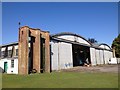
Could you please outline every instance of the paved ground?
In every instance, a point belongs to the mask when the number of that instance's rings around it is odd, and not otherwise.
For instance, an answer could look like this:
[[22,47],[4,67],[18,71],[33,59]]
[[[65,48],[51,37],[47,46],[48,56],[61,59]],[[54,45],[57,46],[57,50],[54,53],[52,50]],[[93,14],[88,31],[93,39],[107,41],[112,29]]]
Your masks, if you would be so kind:
[[70,72],[109,72],[118,73],[118,66],[120,67],[120,65],[98,65],[100,66],[92,66],[88,67],[84,66],[79,66],[68,69],[65,69],[61,71]]

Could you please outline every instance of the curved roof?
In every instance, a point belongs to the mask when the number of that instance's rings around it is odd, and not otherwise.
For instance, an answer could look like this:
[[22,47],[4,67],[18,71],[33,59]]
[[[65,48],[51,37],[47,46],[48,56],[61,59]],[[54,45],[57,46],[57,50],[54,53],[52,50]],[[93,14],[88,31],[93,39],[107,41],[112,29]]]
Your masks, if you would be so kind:
[[88,41],[88,40],[81,36],[80,35],[69,32],[62,32],[60,33],[59,33],[51,35],[53,37],[55,37],[67,35],[76,36],[80,38],[81,38],[87,42],[92,46],[92,43]]
[[111,50],[113,49],[108,45],[104,43],[100,43],[102,44],[99,44],[99,48],[101,45],[104,45],[108,47],[109,47],[110,51]]

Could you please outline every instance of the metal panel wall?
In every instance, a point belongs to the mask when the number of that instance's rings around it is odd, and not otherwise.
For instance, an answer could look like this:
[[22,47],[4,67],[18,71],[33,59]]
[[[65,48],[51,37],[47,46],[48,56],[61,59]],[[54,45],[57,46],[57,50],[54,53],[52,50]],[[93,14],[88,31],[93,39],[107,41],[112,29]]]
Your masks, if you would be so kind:
[[53,42],[52,40],[51,45],[51,69],[54,70],[58,70],[58,43],[57,42]]
[[108,64],[110,61],[112,57],[113,59],[113,53],[111,51],[107,51],[108,55]]
[[113,58],[113,52],[109,51],[110,58]]
[[72,49],[72,44],[61,42],[59,44],[59,60],[57,61],[59,61],[58,65],[60,65],[60,69],[65,69],[73,67],[73,62]]
[[91,61],[91,65],[96,65],[95,54],[95,48],[90,48],[90,53]]
[[109,55],[108,51],[104,50],[104,58],[105,64],[108,64],[109,59]]
[[110,52],[111,51],[106,51],[107,55],[107,64],[108,64],[111,57]]
[[101,61],[100,60],[100,55],[99,50],[96,49],[96,64],[98,64],[99,65]]
[[103,57],[103,50],[100,50],[100,64],[104,64]]
[[115,58],[117,59],[117,63],[120,64],[120,58]]

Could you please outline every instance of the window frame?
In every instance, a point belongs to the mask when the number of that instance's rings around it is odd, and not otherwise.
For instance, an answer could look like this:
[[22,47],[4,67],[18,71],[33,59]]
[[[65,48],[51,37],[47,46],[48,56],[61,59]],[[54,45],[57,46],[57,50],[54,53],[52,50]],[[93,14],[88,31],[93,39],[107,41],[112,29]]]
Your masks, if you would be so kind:
[[14,68],[14,59],[12,59],[11,62],[11,68]]
[[5,50],[3,51],[1,51],[1,58],[5,58]]
[[15,56],[18,56],[18,49],[15,49]]
[[10,57],[12,56],[12,50],[7,50],[7,56]]

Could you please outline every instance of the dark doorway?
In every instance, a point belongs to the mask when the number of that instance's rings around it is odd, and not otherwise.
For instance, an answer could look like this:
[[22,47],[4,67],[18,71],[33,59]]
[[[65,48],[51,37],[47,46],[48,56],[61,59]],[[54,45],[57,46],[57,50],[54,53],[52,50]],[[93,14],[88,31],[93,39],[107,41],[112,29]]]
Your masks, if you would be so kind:
[[91,64],[90,57],[90,48],[86,46],[78,45],[77,44],[73,44],[72,46],[73,52],[73,66],[82,66],[86,64],[84,63],[88,64]]
[[45,72],[45,39],[43,38],[41,38],[41,62],[40,65],[41,63],[40,68],[41,73]]
[[30,42],[29,53],[29,65],[28,63],[29,67],[29,73],[32,73],[33,69],[33,49],[34,51],[33,45],[35,42],[35,37],[33,36],[28,37],[30,38]]
[[8,65],[8,63],[6,62],[4,62],[4,72],[7,73]]

